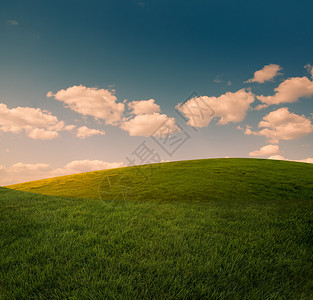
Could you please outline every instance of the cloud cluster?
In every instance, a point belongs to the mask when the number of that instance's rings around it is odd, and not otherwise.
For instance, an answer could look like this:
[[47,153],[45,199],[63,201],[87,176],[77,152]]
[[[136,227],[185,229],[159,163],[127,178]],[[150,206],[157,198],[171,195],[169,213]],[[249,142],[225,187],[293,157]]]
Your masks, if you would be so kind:
[[[83,116],[90,116],[97,120],[103,120],[105,124],[117,126],[126,131],[132,136],[145,136],[169,134],[179,130],[174,119],[161,112],[160,106],[153,99],[119,103],[113,90],[94,88],[79,85],[60,90],[55,93],[49,91],[46,97],[52,97]],[[226,125],[230,123],[238,123],[243,121],[256,98],[263,103],[254,109],[261,109],[270,105],[295,102],[302,97],[309,97],[313,95],[313,81],[305,77],[293,77],[284,81],[276,88],[274,96],[256,96],[248,89],[241,89],[236,92],[227,92],[218,97],[202,96],[193,98],[184,103],[178,103],[176,109],[186,116],[189,125],[195,127],[204,127],[209,125],[213,118],[217,119],[217,125]],[[4,104],[0,104],[0,132],[10,132],[14,133],[25,132],[28,137],[35,139],[50,140],[58,137],[61,130],[73,131],[76,136],[81,139],[96,135],[105,135],[105,130],[93,129],[83,126],[77,128],[73,125],[67,125],[49,112],[37,108],[21,107],[10,109]],[[292,140],[312,132],[312,122],[304,116],[299,116],[289,112],[287,108],[282,108],[267,114],[259,124],[260,131],[254,131],[248,125],[245,130],[246,135],[253,135],[266,136],[271,143],[277,143],[281,140]],[[281,69],[280,65],[269,64],[254,73],[254,77],[246,81],[262,83],[271,80],[278,75]],[[306,67],[313,77],[313,68],[310,64]],[[250,155],[265,152],[264,147],[254,152]]]
[[[6,104],[0,103],[0,132],[8,132],[17,134],[18,133],[25,132],[29,138],[43,140],[51,140],[59,137],[59,132],[64,131],[72,131],[77,127],[74,125],[66,125],[64,121],[59,121],[57,117],[52,115],[50,112],[37,108],[25,107],[8,108]],[[83,126],[76,129],[76,136],[82,139],[94,135],[104,135],[105,131],[95,129],[91,129],[85,126]]]
[[114,125],[121,120],[125,108],[123,103],[117,103],[117,97],[112,93],[114,92],[105,89],[101,89],[86,87],[82,85],[77,86],[73,86],[66,89],[59,90],[57,93],[48,92],[46,97],[52,97],[57,100],[64,103],[67,106],[74,111],[85,116],[91,116],[95,118],[104,120],[106,124]]
[[112,163],[100,160],[76,160],[66,164],[63,168],[59,168],[52,170],[53,177],[54,176],[59,176],[63,175],[80,173],[99,170],[116,168],[123,167],[125,166],[123,162],[114,162]]
[[70,124],[66,126],[63,121],[59,121],[57,117],[46,111],[38,108],[24,107],[8,108],[6,104],[0,103],[0,132],[5,132],[16,133],[25,132],[27,136],[33,139],[50,140],[55,138],[59,136],[59,132],[63,130],[70,130],[73,128]]
[[79,127],[77,130],[76,136],[81,139],[84,139],[91,136],[96,135],[105,135],[105,131],[103,131],[96,129],[91,129],[85,126],[81,126],[83,127]]
[[[70,87],[65,90],[61,90],[54,94],[52,92],[48,92],[47,97],[52,97],[57,100],[62,102],[74,111],[85,116],[89,115],[95,118],[104,120],[106,124],[117,126],[126,131],[128,131],[131,136],[143,136],[147,137],[153,134],[158,135],[163,130],[159,130],[163,123],[166,123],[168,135],[179,129],[175,123],[175,119],[160,113],[161,110],[159,105],[155,103],[154,99],[135,101],[127,103],[127,105],[130,111],[130,116],[125,117],[125,103],[117,103],[117,99],[113,92],[108,90],[103,89],[91,88],[80,85]],[[93,129],[89,129],[84,126],[77,130],[77,137],[82,138],[93,135],[105,135],[104,131]]]
[[160,107],[157,103],[156,105],[154,98],[149,100],[133,101],[129,103],[128,102],[128,107],[131,109],[132,113],[137,115],[142,114],[146,114],[159,113],[160,111]]
[[128,132],[130,136],[145,136],[143,137],[170,135],[178,130],[178,126],[176,125],[175,118],[169,117],[165,114],[160,113],[161,110],[159,105],[155,103],[155,99],[151,99],[147,100],[133,101],[127,104],[130,110],[130,116],[123,119],[120,125],[120,128]]
[[278,145],[267,145],[262,147],[258,150],[256,150],[254,151],[249,153],[249,156],[255,157],[268,156],[276,155],[280,153],[280,150]]
[[187,123],[191,126],[196,127],[203,127],[208,126],[211,121],[214,117],[219,118],[218,125],[225,125],[229,123],[237,123],[243,121],[247,112],[250,108],[251,103],[253,103],[255,99],[253,94],[248,90],[242,89],[234,93],[228,92],[218,97],[214,97],[202,96],[193,98],[184,103],[180,103],[175,107],[189,119]]
[[121,128],[126,131],[128,131],[130,136],[142,136],[147,137],[152,136],[158,136],[162,137],[164,135],[168,135],[177,131],[178,127],[176,124],[175,119],[164,114],[156,113],[157,112],[149,114],[138,114],[133,118],[126,120],[121,124]]
[[267,106],[276,104],[277,105],[283,103],[290,103],[297,102],[299,98],[305,97],[309,97],[313,96],[313,81],[309,80],[306,76],[302,77],[296,77],[290,78],[282,82],[278,87],[274,89],[275,93],[273,96],[257,96],[258,101],[259,100]]
[[278,65],[274,64],[270,64],[265,66],[260,70],[259,70],[254,73],[254,77],[246,81],[245,83],[253,83],[251,82],[264,83],[265,81],[269,81],[271,80],[275,77],[280,74],[279,72],[281,69],[282,68]]
[[269,157],[268,158],[268,159],[281,160],[293,161],[307,163],[311,163],[312,165],[313,161],[313,158],[307,158],[299,160],[292,160],[288,159],[281,155],[274,155]]
[[288,108],[285,107],[271,112],[263,117],[262,121],[259,122],[258,128],[264,128],[259,131],[252,131],[250,127],[247,127],[245,133],[247,135],[255,135],[264,136],[272,143],[277,143],[281,140],[294,140],[307,135],[313,132],[313,126],[310,119],[307,118],[303,115],[299,115],[289,112]]
[[12,184],[29,181],[42,179],[51,177],[67,175],[85,172],[107,169],[122,167],[124,166],[124,162],[114,162],[112,163],[99,160],[76,160],[67,164],[63,167],[54,169],[51,165],[43,163],[32,164],[22,163],[23,162],[16,163],[8,167],[0,166],[0,184],[1,186]]

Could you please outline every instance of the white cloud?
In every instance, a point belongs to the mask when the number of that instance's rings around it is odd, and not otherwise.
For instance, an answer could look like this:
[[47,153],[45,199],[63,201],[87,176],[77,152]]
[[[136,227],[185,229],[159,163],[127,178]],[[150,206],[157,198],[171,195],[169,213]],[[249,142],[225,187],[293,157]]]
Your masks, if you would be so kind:
[[34,139],[46,140],[50,140],[58,137],[59,135],[60,134],[56,131],[52,131],[41,128],[34,128],[29,131],[27,135],[31,138]]
[[148,137],[152,135],[159,136],[166,134],[170,134],[176,132],[178,128],[175,122],[175,119],[164,114],[156,113],[150,114],[141,114],[137,115],[133,118],[125,121],[121,124],[121,128],[126,131],[128,131],[130,136],[143,136]]
[[122,167],[125,166],[123,162],[114,162],[112,163],[99,160],[77,160],[71,162],[67,164],[62,168],[58,168],[54,169],[48,164],[43,163],[31,164],[24,163],[20,162],[12,165],[8,167],[0,166],[0,184],[1,186],[12,184],[29,181],[36,180],[58,176],[68,175],[73,174],[92,171]]
[[313,126],[310,119],[306,118],[303,114],[302,116],[289,112],[288,108],[284,107],[270,113],[263,117],[262,121],[258,125],[259,128],[264,128],[257,132],[252,131],[248,126],[244,134],[251,135],[251,134],[255,135],[264,136],[268,138],[271,143],[277,143],[281,140],[293,140],[307,135],[313,132]]
[[71,131],[75,128],[77,127],[74,125],[68,125],[64,127],[64,130],[69,131]]
[[270,105],[266,104],[259,104],[261,105],[257,105],[254,109],[255,110],[263,110],[261,109],[266,108]]
[[313,158],[307,158],[299,160],[292,160],[288,159],[281,155],[272,155],[274,156],[270,156],[268,159],[282,160],[291,161],[306,163],[310,163],[313,164]]
[[274,155],[269,157],[268,158],[268,159],[281,160],[287,160],[284,156],[280,155]]
[[258,150],[256,150],[254,151],[249,153],[249,156],[257,157],[260,156],[268,156],[275,155],[280,153],[280,150],[278,145],[267,145],[262,147]]
[[24,107],[8,108],[6,104],[0,103],[0,132],[5,132],[16,133],[25,132],[27,136],[33,139],[37,139],[48,140],[53,139],[59,136],[59,131],[63,130],[67,130],[66,128],[72,125],[65,126],[65,123],[62,121],[58,121],[58,117],[54,116],[49,112],[38,108]]
[[12,25],[16,26],[19,25],[18,21],[14,20],[8,20],[7,22]]
[[112,162],[114,163],[107,162],[100,160],[77,160],[69,163],[62,168],[59,168],[52,171],[53,176],[59,176],[63,175],[80,173],[99,170],[115,168],[117,168],[125,166],[123,162]]
[[19,162],[20,163],[16,163],[9,167],[9,171],[13,173],[19,173],[27,171],[30,172],[43,172],[50,171],[51,169],[50,165],[42,163],[32,164],[23,163]]
[[54,94],[51,91],[47,93],[47,97],[53,97],[57,100],[66,104],[72,110],[85,116],[89,115],[97,119],[104,119],[106,124],[114,125],[121,120],[123,113],[125,108],[123,103],[117,103],[117,99],[113,92],[108,90],[103,89],[91,88],[80,85],[81,86],[74,86],[70,87],[65,90],[63,89]]
[[274,64],[271,64],[264,66],[263,69],[259,70],[254,73],[254,77],[245,82],[247,83],[256,82],[261,83],[265,83],[263,82],[271,80],[275,77],[280,74],[279,72],[281,69],[282,68],[278,65]]
[[298,162],[310,163],[313,164],[313,158],[305,158],[307,159],[298,160]]
[[133,101],[127,104],[131,112],[129,117],[125,117],[121,123],[120,128],[128,132],[130,136],[143,136],[148,137],[153,135],[156,136],[160,136],[169,135],[173,133],[178,130],[174,117],[169,117],[165,114],[160,114],[160,106],[156,104],[154,99],[147,100]]
[[157,103],[156,105],[154,98],[149,100],[133,101],[129,103],[128,102],[128,107],[133,111],[131,112],[137,115],[142,114],[151,114],[155,112],[160,112],[160,107]]
[[258,96],[256,98],[267,105],[271,105],[283,103],[290,103],[297,102],[299,98],[305,97],[309,97],[313,96],[313,82],[306,77],[294,77],[286,80],[281,83],[278,87],[274,89],[275,93],[273,96]]
[[221,125],[225,125],[231,122],[235,123],[240,122],[245,118],[247,112],[250,107],[250,104],[254,102],[254,95],[249,91],[244,90],[246,89],[242,89],[234,93],[228,92],[218,97],[210,97],[206,96],[196,97],[191,99],[184,103],[180,103],[175,107],[189,119],[187,123],[191,126],[196,127],[204,127],[208,125],[214,117],[220,118],[217,124]]
[[255,133],[252,131],[252,126],[248,125],[247,124],[245,128],[240,127],[242,126],[237,126],[237,129],[243,131],[244,131],[245,136],[246,135],[251,135]]
[[50,176],[52,169],[50,165],[42,163],[32,164],[23,163],[19,162],[12,165],[8,167],[3,167],[0,171],[0,185],[2,186],[22,182],[39,179],[45,178]]
[[95,129],[91,129],[85,126],[84,126],[77,128],[77,132],[76,136],[79,138],[84,139],[87,137],[88,137],[95,135],[105,135],[105,131],[103,131]]

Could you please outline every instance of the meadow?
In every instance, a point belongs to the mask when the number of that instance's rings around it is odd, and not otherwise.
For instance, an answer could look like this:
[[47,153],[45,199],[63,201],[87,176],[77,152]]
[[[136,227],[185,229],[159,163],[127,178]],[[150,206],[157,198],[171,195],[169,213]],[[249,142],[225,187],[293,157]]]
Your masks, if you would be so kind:
[[313,299],[313,165],[293,162],[252,159],[210,159],[206,160],[185,161],[99,171],[42,180],[0,188],[0,299],[6,299],[66,299],[200,299]]

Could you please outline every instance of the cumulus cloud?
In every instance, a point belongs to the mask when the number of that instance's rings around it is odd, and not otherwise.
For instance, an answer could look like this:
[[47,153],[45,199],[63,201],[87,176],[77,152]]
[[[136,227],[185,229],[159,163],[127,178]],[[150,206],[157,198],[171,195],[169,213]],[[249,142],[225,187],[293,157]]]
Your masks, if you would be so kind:
[[[122,103],[118,103],[113,90],[107,90],[103,89],[91,88],[80,85],[70,87],[64,90],[63,89],[54,94],[52,91],[47,93],[47,97],[52,97],[57,100],[62,102],[72,110],[85,116],[91,116],[97,119],[104,120],[106,124],[117,126],[126,131],[132,136],[150,136],[151,134],[158,135],[166,131],[169,135],[179,129],[175,123],[175,119],[160,113],[160,106],[156,104],[154,99],[134,101],[127,103],[130,112],[126,118],[125,113],[126,100]],[[82,138],[93,135],[102,135],[106,132],[98,130],[91,129],[84,126],[77,129],[77,137]],[[164,123],[166,123],[166,130],[157,130]]]
[[31,138],[33,139],[50,140],[55,138],[59,136],[59,133],[56,131],[52,131],[41,128],[34,128],[29,131],[27,135]]
[[280,150],[278,145],[267,145],[262,147],[258,150],[256,150],[254,151],[249,153],[249,156],[255,157],[262,156],[268,156],[275,155],[280,153]]
[[57,117],[52,115],[50,112],[37,108],[25,107],[8,108],[6,104],[0,103],[0,132],[5,132],[16,133],[25,132],[27,136],[33,139],[50,140],[55,138],[59,136],[59,131],[64,130],[69,130],[69,128],[72,128],[72,125],[65,125],[64,121],[59,121]]
[[231,122],[236,123],[241,122],[245,118],[246,114],[250,107],[250,104],[254,102],[254,95],[248,90],[242,89],[234,93],[228,92],[218,97],[209,97],[207,96],[195,97],[184,103],[180,103],[175,107],[189,119],[187,123],[191,126],[196,127],[204,127],[208,125],[214,117],[220,118],[217,124],[221,125],[225,125]]
[[150,99],[148,100],[133,101],[127,104],[130,110],[130,116],[124,118],[120,124],[120,128],[128,132],[130,136],[143,136],[147,137],[152,136],[159,136],[170,135],[180,129],[176,126],[175,118],[169,117],[165,114],[160,113],[161,110],[159,105],[155,103],[155,99]]
[[23,163],[19,162],[20,163],[16,163],[9,167],[9,170],[13,173],[19,173],[27,171],[30,172],[45,172],[50,170],[51,169],[50,165],[42,163],[32,164]]
[[175,132],[179,129],[176,124],[175,119],[164,114],[156,113],[157,112],[149,114],[137,114],[134,118],[126,120],[121,124],[121,128],[126,131],[128,131],[130,136],[143,136],[148,137],[152,135],[157,136],[161,136],[170,134]]
[[266,108],[270,105],[266,104],[259,104],[261,105],[257,105],[254,109],[255,110],[263,110],[261,109]]
[[54,94],[51,91],[47,93],[47,97],[52,97],[58,101],[62,102],[74,111],[85,116],[91,116],[96,119],[100,119],[104,120],[106,124],[114,125],[121,120],[123,113],[125,108],[123,103],[117,103],[117,99],[113,92],[105,89],[101,89],[86,87],[82,85],[77,86],[73,86],[66,89],[63,89]]
[[157,113],[160,112],[160,107],[157,103],[156,105],[154,98],[149,100],[133,101],[129,103],[128,102],[128,106],[132,111],[132,113],[137,115],[142,114],[151,114],[157,112]]
[[299,98],[305,98],[313,96],[313,81],[309,80],[306,76],[302,77],[296,77],[290,78],[282,82],[278,87],[274,89],[275,93],[273,96],[258,96],[256,98],[267,105],[271,105],[283,103],[290,103],[297,102]]
[[275,77],[280,74],[279,72],[281,69],[282,68],[278,65],[274,64],[270,64],[265,66],[260,70],[259,70],[254,73],[254,77],[246,81],[245,83],[257,82],[258,83],[264,83],[265,81],[269,81],[273,79]]
[[262,121],[258,125],[259,128],[264,128],[257,132],[251,130],[248,126],[244,134],[251,135],[255,135],[264,136],[268,138],[271,143],[277,143],[281,140],[294,140],[307,135],[313,132],[313,126],[310,119],[307,118],[303,115],[299,115],[289,112],[288,108],[284,107],[270,113],[263,117]]
[[[6,104],[0,103],[0,132],[5,132],[16,133],[25,132],[27,136],[33,139],[50,140],[59,137],[59,131],[72,131],[77,127],[74,125],[66,125],[64,121],[59,121],[57,117],[52,115],[50,112],[37,108],[25,107],[20,107],[9,109]],[[104,135],[106,131],[95,129],[91,129],[85,126],[77,128],[76,135],[77,137],[82,139],[94,135]]]
[[114,162],[112,163],[100,160],[76,160],[66,164],[63,168],[59,168],[52,171],[53,176],[58,176],[70,174],[80,173],[99,170],[117,168],[125,166],[123,162]]
[[23,163],[19,162],[12,165],[8,167],[3,167],[0,171],[0,184],[2,186],[16,183],[39,179],[49,177],[52,170],[51,166],[47,164],[42,163],[32,164]]
[[77,132],[76,136],[81,139],[86,139],[84,138],[89,137],[95,135],[105,135],[105,131],[103,131],[95,129],[91,129],[85,126],[84,126],[77,128]]
[[281,155],[272,155],[274,156],[270,156],[268,159],[282,160],[293,161],[305,163],[311,163],[312,165],[313,161],[313,158],[307,158],[299,160],[292,160],[288,159]]
[[77,127],[74,125],[68,125],[64,127],[64,130],[69,131],[71,131],[75,128]]
[[122,167],[124,166],[124,162],[115,162],[111,163],[100,160],[76,160],[67,164],[63,167],[54,169],[51,165],[43,163],[32,164],[22,163],[23,162],[16,163],[8,167],[0,166],[0,184],[1,186],[12,184],[29,181],[42,179],[51,177],[67,175],[85,172],[107,169]]

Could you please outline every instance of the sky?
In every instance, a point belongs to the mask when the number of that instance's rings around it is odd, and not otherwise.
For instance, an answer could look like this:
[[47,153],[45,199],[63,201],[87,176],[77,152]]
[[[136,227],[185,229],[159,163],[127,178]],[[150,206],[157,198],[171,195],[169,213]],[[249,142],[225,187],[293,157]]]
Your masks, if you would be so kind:
[[291,160],[313,163],[313,36],[312,1],[234,1],[218,0],[214,1],[113,0],[109,1],[83,0],[27,1],[1,0],[0,8],[0,186],[38,179],[101,169],[155,162],[223,157],[247,157]]

